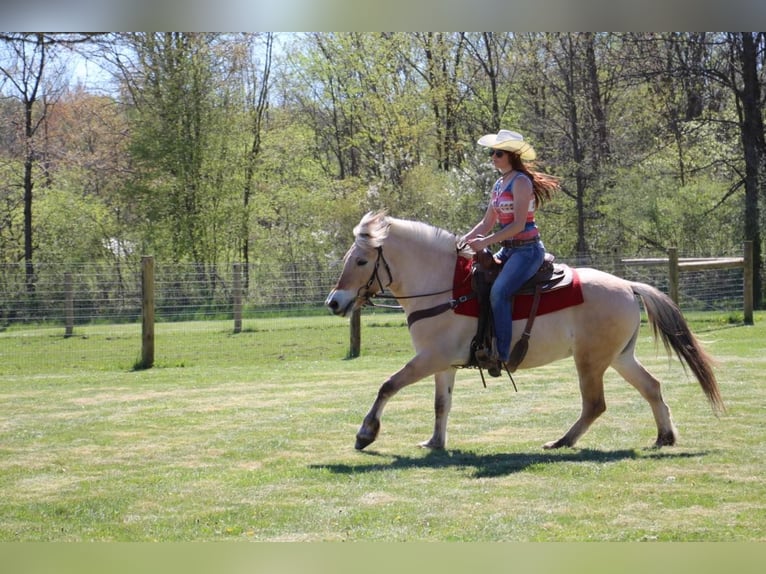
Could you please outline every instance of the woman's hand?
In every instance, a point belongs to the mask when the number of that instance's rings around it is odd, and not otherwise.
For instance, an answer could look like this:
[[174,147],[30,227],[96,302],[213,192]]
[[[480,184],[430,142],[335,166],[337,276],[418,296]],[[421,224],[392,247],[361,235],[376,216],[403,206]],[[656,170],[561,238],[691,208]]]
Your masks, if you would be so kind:
[[487,238],[479,236],[480,237],[475,237],[467,241],[467,243],[474,252],[478,253],[493,243]]

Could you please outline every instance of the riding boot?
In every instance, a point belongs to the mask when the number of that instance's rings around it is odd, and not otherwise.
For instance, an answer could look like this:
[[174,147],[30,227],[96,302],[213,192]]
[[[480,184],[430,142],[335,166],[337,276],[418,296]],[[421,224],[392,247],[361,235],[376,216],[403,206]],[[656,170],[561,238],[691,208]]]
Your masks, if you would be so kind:
[[501,363],[499,360],[494,343],[490,349],[484,346],[475,349],[474,351],[477,364],[480,368],[486,368],[489,374],[494,377],[499,377],[501,374]]

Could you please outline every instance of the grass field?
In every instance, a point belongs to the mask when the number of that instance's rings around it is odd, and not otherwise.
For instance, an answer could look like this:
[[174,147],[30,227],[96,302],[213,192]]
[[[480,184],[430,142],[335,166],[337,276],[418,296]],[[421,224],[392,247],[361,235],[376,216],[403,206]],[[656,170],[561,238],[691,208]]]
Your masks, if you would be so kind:
[[691,315],[693,329],[718,361],[717,373],[728,413],[716,419],[695,381],[653,344],[648,327],[643,327],[638,356],[664,383],[664,393],[681,435],[678,446],[654,451],[655,426],[647,403],[611,370],[607,375],[607,411],[573,450],[543,451],[540,445],[561,435],[579,414],[579,395],[571,360],[516,374],[517,394],[507,379],[489,379],[485,390],[476,370],[458,372],[447,451],[433,452],[415,446],[430,436],[433,423],[433,384],[427,380],[403,390],[387,407],[379,440],[362,453],[353,449],[355,434],[381,383],[409,358],[411,349],[401,315],[363,316],[363,357],[347,361],[348,322],[330,317],[252,320],[235,336],[228,323],[158,324],[156,368],[133,371],[140,348],[140,326],[78,327],[75,337],[64,339],[59,330],[10,330],[0,335],[0,541],[592,541],[766,541],[766,387],[762,381],[766,365],[766,314],[757,313],[755,327],[731,325],[725,315]]

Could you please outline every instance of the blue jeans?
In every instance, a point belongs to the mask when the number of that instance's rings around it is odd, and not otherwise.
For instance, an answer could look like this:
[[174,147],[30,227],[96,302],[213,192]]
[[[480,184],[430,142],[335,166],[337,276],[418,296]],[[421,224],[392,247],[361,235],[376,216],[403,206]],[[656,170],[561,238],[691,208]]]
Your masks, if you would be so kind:
[[507,261],[491,288],[490,297],[499,359],[504,362],[508,361],[510,354],[510,346],[512,338],[512,313],[511,301],[512,297],[520,287],[536,273],[544,260],[545,251],[544,244],[541,241],[513,248],[504,248],[497,254],[500,259]]

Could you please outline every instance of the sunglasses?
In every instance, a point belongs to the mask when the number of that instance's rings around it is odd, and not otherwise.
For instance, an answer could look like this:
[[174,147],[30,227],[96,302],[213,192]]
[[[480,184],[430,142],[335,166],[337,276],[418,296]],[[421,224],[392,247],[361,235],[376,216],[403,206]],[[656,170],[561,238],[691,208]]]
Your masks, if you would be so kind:
[[505,152],[503,151],[505,150],[490,150],[489,152],[489,156],[492,157],[492,156],[497,157],[502,157]]

